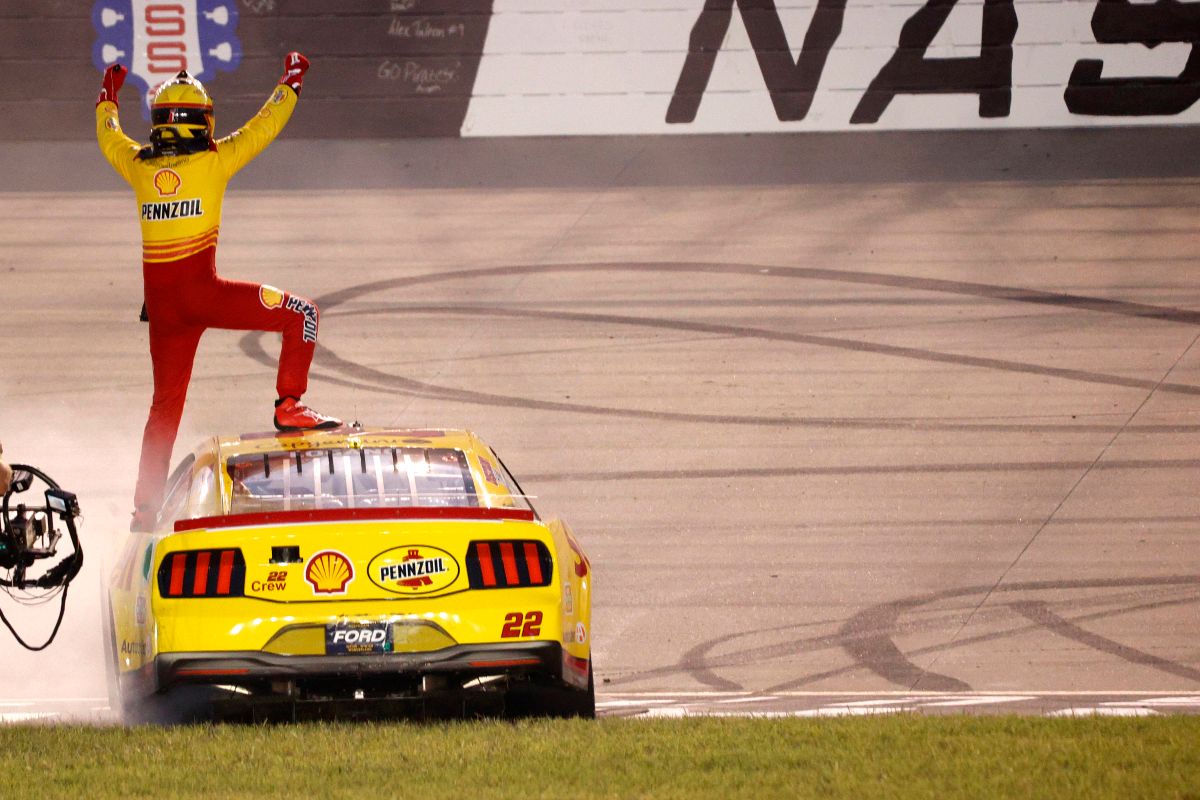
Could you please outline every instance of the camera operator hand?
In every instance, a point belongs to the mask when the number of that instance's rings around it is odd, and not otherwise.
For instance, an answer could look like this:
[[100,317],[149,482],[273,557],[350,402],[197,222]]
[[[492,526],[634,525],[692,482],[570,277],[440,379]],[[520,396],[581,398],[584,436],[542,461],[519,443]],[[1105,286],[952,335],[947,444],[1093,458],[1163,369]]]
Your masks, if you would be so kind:
[[9,487],[12,475],[12,470],[3,459],[3,447],[0,443],[0,494],[6,493]]

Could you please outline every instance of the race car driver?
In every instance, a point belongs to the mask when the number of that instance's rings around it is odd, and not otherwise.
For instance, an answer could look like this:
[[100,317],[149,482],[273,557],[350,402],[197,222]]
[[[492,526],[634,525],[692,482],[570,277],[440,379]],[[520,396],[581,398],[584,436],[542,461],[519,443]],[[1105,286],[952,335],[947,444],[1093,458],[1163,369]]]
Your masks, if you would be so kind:
[[131,530],[147,530],[156,522],[198,343],[207,328],[282,332],[273,425],[281,431],[334,428],[341,420],[315,412],[302,403],[317,336],[319,311],[310,300],[264,284],[227,280],[216,275],[215,260],[222,201],[227,182],[281,132],[295,109],[309,61],[296,51],[285,56],[285,73],[263,107],[241,129],[221,139],[214,139],[213,103],[203,86],[184,70],[158,87],[152,102],[150,144],[143,147],[120,130],[117,95],[129,70],[116,63],[105,71],[96,107],[96,133],[103,155],[134,190],[138,204],[143,245],[142,267],[153,371],[153,398],[144,433]]

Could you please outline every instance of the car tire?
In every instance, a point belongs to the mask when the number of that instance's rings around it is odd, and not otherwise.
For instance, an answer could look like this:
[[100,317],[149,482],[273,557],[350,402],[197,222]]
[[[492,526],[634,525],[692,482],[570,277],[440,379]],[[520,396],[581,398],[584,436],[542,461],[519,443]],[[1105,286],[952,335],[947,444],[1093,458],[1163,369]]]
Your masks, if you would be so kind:
[[103,606],[103,624],[106,655],[105,664],[106,680],[110,709],[127,725],[147,724],[156,725],[174,725],[207,720],[211,718],[211,692],[205,687],[186,687],[166,695],[152,695],[139,699],[126,698],[120,682],[120,671],[111,600],[106,594]]
[[584,690],[562,685],[550,686],[526,686],[512,689],[508,692],[505,703],[505,716],[516,718],[537,717],[594,719],[595,715],[595,704],[594,681],[591,666],[589,662],[588,688]]
[[595,719],[595,692],[593,671],[591,662],[589,659],[588,686],[585,691],[575,690],[569,690],[571,697],[568,703],[570,710],[566,716],[578,717],[588,719]]
[[105,591],[101,612],[103,616],[102,623],[103,638],[105,650],[105,668],[107,693],[110,710],[120,719],[123,715],[121,692],[119,678],[119,668],[115,635],[115,626],[113,622],[111,606],[111,601]]
[[127,724],[140,724],[160,726],[188,725],[212,721],[214,717],[214,702],[225,694],[211,686],[181,686],[164,693],[157,693],[123,703],[123,713]]

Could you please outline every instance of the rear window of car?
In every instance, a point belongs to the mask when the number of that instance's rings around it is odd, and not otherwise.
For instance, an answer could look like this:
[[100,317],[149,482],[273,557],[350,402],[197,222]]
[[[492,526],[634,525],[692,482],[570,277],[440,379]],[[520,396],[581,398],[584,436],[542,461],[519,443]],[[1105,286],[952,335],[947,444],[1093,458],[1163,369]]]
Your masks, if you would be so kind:
[[465,453],[459,449],[409,447],[322,449],[234,456],[227,461],[228,474],[232,481],[231,514],[273,511],[340,508],[434,507],[477,507],[488,504],[486,493],[482,502]]

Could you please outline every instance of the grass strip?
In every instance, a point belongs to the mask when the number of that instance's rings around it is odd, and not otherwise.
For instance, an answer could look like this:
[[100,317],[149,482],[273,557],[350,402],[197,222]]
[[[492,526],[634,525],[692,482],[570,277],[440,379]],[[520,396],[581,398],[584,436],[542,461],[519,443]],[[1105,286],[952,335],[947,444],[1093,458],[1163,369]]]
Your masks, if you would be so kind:
[[1026,717],[950,717],[891,715],[871,718],[807,719],[699,718],[676,720],[605,719],[597,721],[327,724],[265,726],[205,726],[173,729],[30,725],[0,727],[0,798],[214,798],[218,797],[307,798],[417,797],[427,800],[471,797],[494,798],[868,798],[1018,797],[1023,798],[1200,798],[1200,717],[1050,719]]

